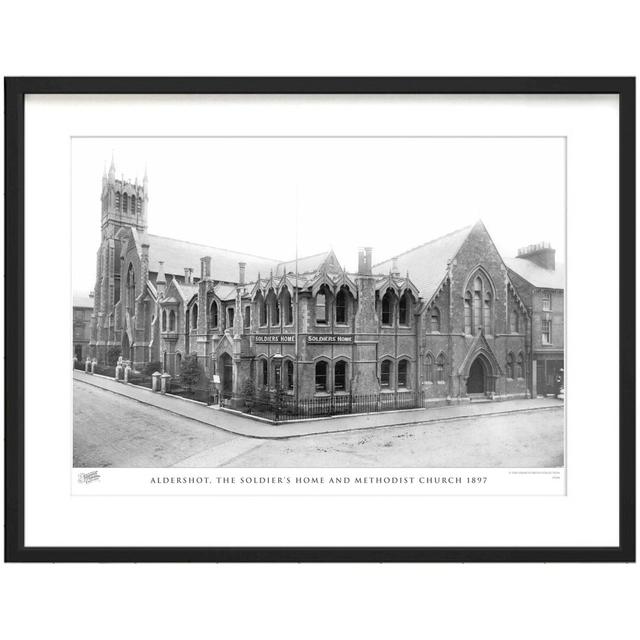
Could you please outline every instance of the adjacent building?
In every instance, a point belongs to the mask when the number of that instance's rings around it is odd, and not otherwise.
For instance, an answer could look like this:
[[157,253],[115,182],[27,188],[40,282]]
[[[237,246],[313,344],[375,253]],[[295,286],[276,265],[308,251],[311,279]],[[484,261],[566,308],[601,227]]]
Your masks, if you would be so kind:
[[548,243],[538,243],[520,249],[516,258],[505,259],[511,279],[518,289],[526,305],[532,321],[531,345],[532,361],[532,394],[537,395],[557,394],[559,385],[564,383],[564,304],[565,270],[564,264],[556,264],[555,251]]
[[87,294],[79,293],[74,293],[73,298],[73,349],[74,357],[79,361],[84,361],[89,354],[89,347],[91,332],[91,325],[94,308],[94,294],[91,292]]

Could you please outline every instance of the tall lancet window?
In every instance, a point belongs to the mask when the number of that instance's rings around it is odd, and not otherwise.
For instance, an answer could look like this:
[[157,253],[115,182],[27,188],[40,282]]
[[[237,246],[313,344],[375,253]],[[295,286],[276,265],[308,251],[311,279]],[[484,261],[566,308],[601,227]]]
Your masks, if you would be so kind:
[[123,213],[127,213],[128,209],[128,195],[125,193],[123,193],[123,205],[122,209]]
[[492,313],[492,296],[491,292],[487,290],[484,295],[484,320],[483,318],[484,326],[483,324],[485,333],[490,334],[492,333],[491,327],[492,325],[491,321]]
[[473,315],[474,329],[475,334],[482,325],[482,280],[478,275],[474,281]]
[[472,334],[472,299],[471,294],[468,290],[465,295],[464,304],[464,316],[465,330],[465,334]]

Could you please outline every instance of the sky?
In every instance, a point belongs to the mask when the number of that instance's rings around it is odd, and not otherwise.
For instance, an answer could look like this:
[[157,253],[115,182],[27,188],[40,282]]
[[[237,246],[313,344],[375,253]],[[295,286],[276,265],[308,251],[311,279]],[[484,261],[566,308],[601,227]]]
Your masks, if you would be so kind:
[[374,263],[482,219],[502,255],[515,256],[519,247],[548,240],[556,250],[556,260],[564,260],[565,230],[565,161],[564,138],[217,138],[83,138],[72,139],[72,272],[74,292],[89,292],[95,285],[95,257],[100,241],[100,198],[102,174],[114,158],[116,176],[141,182],[146,168],[149,181],[148,232],[282,260],[294,259],[297,239],[299,257],[333,249],[341,263],[349,270],[356,270],[358,247],[373,246]]

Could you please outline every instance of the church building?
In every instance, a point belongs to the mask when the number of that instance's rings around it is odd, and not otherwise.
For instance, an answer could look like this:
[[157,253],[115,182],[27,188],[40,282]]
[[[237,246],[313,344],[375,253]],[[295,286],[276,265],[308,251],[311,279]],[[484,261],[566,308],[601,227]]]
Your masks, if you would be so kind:
[[141,185],[116,178],[113,162],[102,182],[102,238],[98,253],[90,351],[102,363],[119,354],[137,370],[153,362],[174,377],[179,375],[182,358],[195,353],[209,377],[219,376],[221,392],[228,397],[241,397],[249,379],[257,389],[277,390],[299,399],[418,392],[426,405],[475,399],[528,397],[532,390],[532,311],[514,278],[515,271],[506,265],[481,221],[375,264],[371,247],[359,251],[357,272],[347,272],[332,251],[287,262],[153,235],[147,232],[149,191],[147,175]]

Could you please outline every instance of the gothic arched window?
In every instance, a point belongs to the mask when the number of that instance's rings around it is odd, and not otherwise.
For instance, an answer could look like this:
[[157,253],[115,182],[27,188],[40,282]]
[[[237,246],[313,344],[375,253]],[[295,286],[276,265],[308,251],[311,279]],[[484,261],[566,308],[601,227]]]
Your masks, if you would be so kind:
[[328,324],[328,302],[326,290],[324,285],[319,291],[316,297],[315,309],[316,321],[317,324]]
[[517,377],[519,378],[523,378],[525,377],[524,368],[524,357],[521,351],[518,356],[517,363]]
[[266,359],[262,359],[261,362],[261,378],[260,382],[261,386],[266,387],[268,386],[268,363]]
[[432,354],[428,353],[425,357],[425,382],[434,382],[434,360]]
[[217,301],[213,300],[210,307],[210,324],[212,328],[217,328],[219,323],[219,310]]
[[315,366],[315,388],[316,392],[323,392],[327,390],[327,361],[318,361]]
[[171,310],[169,314],[169,332],[173,332],[176,330],[175,325],[175,314],[174,310]]
[[510,333],[519,333],[519,318],[517,310],[511,310],[510,319]]
[[438,357],[436,363],[436,376],[437,382],[445,382],[445,356],[441,353]]
[[131,196],[131,213],[134,214],[135,214],[136,210],[136,198],[135,196]]
[[507,378],[513,379],[514,377],[514,358],[513,353],[509,352],[507,356],[506,368],[506,372]]
[[380,377],[380,382],[382,387],[389,387],[391,379],[391,360],[386,359],[381,362]]
[[430,320],[430,329],[432,333],[439,333],[441,330],[440,313],[438,308],[434,307],[431,311]]
[[251,307],[246,305],[245,309],[244,322],[244,327],[246,328],[250,328],[251,326]]
[[493,287],[488,275],[479,268],[473,276],[472,283],[472,289],[465,292],[464,304],[465,320],[465,333],[475,335],[482,328],[486,334],[493,334]]
[[397,384],[398,388],[406,388],[408,385],[408,381],[409,361],[406,359],[401,359],[398,363]]
[[192,322],[191,325],[193,329],[197,329],[198,325],[198,305],[194,304],[192,308],[191,317]]
[[410,313],[409,315],[410,304],[409,295],[406,291],[402,296],[399,301],[398,316],[399,314],[399,325],[408,325],[409,321]]
[[382,315],[381,319],[382,325],[390,326],[393,324],[394,302],[394,293],[388,290],[385,294],[382,299]]
[[464,312],[465,334],[472,335],[472,299],[471,294],[468,290],[465,295],[464,304]]
[[269,306],[271,311],[271,325],[275,326],[280,324],[280,305],[277,297],[274,292],[271,292],[268,297],[270,300]]
[[127,292],[126,307],[130,314],[134,314],[135,298],[135,272],[132,264],[130,262],[127,274]]
[[127,213],[128,209],[128,195],[125,193],[124,192],[122,197],[123,203],[123,205],[122,209],[123,213]]
[[257,294],[256,303],[258,307],[259,316],[259,320],[260,326],[266,326],[267,322],[267,310],[265,302],[261,294]]
[[336,323],[341,324],[346,324],[348,320],[347,313],[347,293],[343,286],[338,292],[336,296]]
[[491,321],[492,313],[492,295],[490,291],[486,290],[484,296],[484,310],[483,325],[485,333],[490,334],[492,333],[491,329],[492,325]]
[[347,370],[347,364],[345,360],[340,360],[335,363],[334,370],[334,391],[346,391],[346,382],[347,378],[346,374]]
[[284,289],[281,295],[281,303],[282,307],[283,321],[285,325],[291,325],[293,322],[293,310],[291,296],[287,288]]
[[293,390],[294,386],[294,366],[293,361],[287,360],[285,364],[285,385],[288,390]]
[[162,313],[162,321],[161,328],[162,326],[162,331],[165,332],[167,331],[167,317],[166,310],[163,310]]

